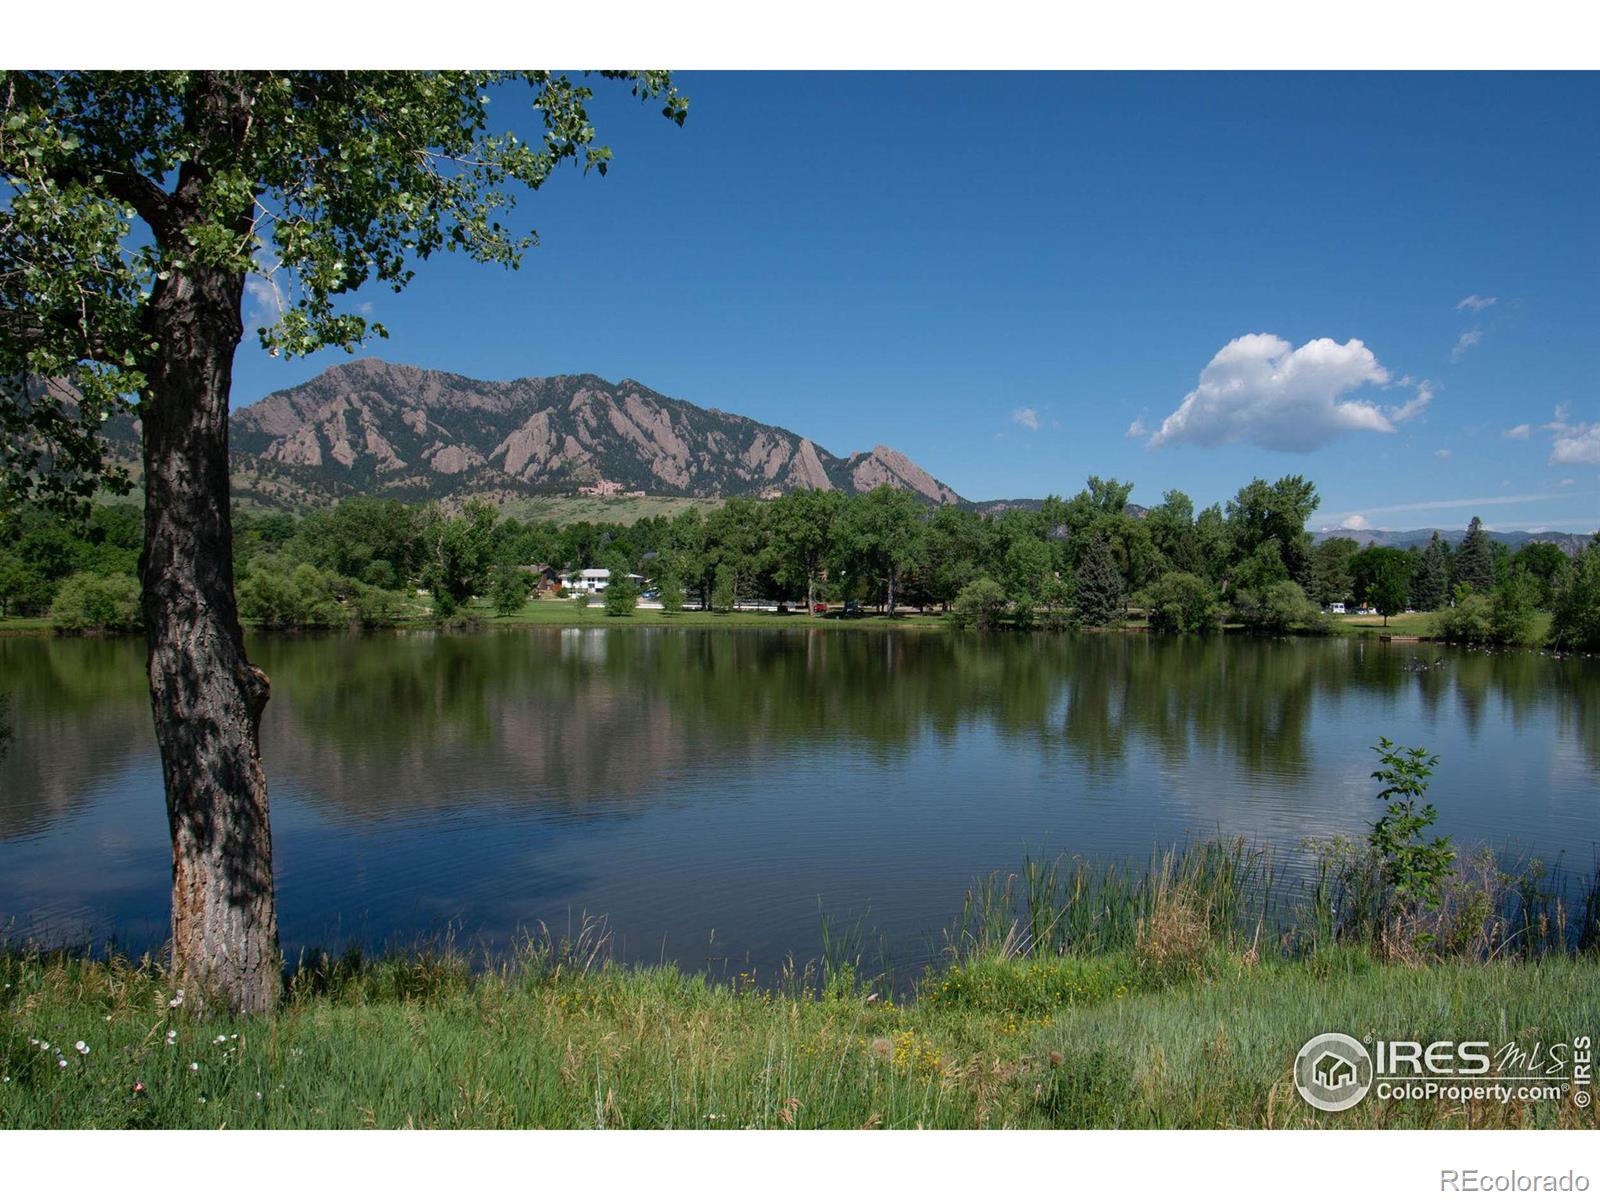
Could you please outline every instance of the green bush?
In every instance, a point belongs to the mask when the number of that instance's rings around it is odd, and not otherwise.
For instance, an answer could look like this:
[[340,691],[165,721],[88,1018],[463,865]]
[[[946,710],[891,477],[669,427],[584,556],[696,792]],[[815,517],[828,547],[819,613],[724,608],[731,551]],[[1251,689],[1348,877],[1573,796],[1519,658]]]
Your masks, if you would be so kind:
[[1222,609],[1214,588],[1206,580],[1187,572],[1167,572],[1148,591],[1148,618],[1151,629],[1171,633],[1200,633],[1216,628],[1220,621]]
[[57,591],[49,611],[50,620],[56,629],[66,632],[129,632],[142,627],[139,583],[127,574],[98,575],[80,572],[65,579]]
[[349,599],[350,615],[356,623],[365,628],[388,628],[396,624],[406,612],[406,597],[393,591],[357,584]]
[[591,597],[587,592],[579,591],[573,595],[574,604],[579,608],[586,608],[590,603]]
[[490,599],[498,615],[511,616],[518,612],[526,602],[532,586],[532,576],[513,565],[500,565],[495,567],[491,575],[490,588]]
[[660,589],[660,598],[663,609],[669,613],[677,613],[683,610],[685,602],[685,596],[681,584],[673,577],[669,577],[662,582]]
[[627,616],[634,612],[638,599],[638,591],[632,580],[625,572],[614,571],[605,592],[604,599],[607,616]]
[[1459,591],[1454,606],[1433,615],[1433,635],[1447,642],[1466,644],[1481,644],[1493,641],[1493,628],[1491,620],[1491,605],[1489,597],[1469,590]]
[[1291,581],[1282,581],[1268,586],[1263,596],[1262,627],[1271,632],[1280,633],[1298,632],[1307,633],[1326,632],[1327,620],[1318,608],[1306,595],[1299,585]]
[[958,628],[968,629],[991,630],[998,626],[1007,608],[1007,601],[1004,591],[996,581],[985,576],[979,578],[961,589],[952,604],[950,622]]

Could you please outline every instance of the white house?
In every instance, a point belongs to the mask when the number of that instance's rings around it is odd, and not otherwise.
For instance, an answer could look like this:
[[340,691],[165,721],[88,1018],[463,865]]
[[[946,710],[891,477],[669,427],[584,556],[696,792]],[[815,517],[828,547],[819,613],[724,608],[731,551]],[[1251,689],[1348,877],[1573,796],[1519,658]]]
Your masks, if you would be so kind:
[[[569,592],[582,592],[592,594],[604,591],[610,582],[611,572],[608,568],[586,568],[563,576],[563,581]],[[627,577],[636,584],[643,582],[644,577],[630,572]]]

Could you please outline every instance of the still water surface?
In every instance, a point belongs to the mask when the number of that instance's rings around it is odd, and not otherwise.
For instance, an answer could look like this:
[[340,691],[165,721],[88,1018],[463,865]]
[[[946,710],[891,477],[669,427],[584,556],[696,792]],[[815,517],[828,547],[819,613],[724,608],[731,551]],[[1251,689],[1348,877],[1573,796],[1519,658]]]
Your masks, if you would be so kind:
[[[974,876],[1043,853],[1132,860],[1184,838],[1242,834],[1292,853],[1305,837],[1361,833],[1377,815],[1370,747],[1381,734],[1442,756],[1433,787],[1442,832],[1591,871],[1600,841],[1600,662],[1339,640],[1162,639],[1133,636],[967,636],[851,630],[725,631],[593,628],[252,639],[252,654],[274,681],[261,739],[271,792],[284,946],[402,945],[449,929],[496,946],[542,920],[559,929],[583,912],[608,916],[618,949],[629,959],[771,964],[819,952],[819,912],[859,919],[900,965],[926,959]],[[10,697],[0,769],[0,935],[54,939],[111,938],[138,949],[166,935],[170,856],[139,641],[0,638],[0,693]]]

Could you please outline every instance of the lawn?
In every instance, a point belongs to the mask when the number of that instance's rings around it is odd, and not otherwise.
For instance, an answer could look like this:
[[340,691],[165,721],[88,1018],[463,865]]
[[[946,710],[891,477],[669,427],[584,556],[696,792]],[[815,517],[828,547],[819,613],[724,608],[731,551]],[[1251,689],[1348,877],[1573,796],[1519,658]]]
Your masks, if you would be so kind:
[[627,616],[609,616],[601,599],[581,607],[572,600],[538,599],[528,601],[516,615],[496,616],[487,605],[477,601],[467,610],[470,616],[491,626],[551,625],[568,626],[722,628],[934,629],[947,627],[944,617],[938,614],[901,614],[891,620],[879,614],[868,612],[847,618],[837,611],[825,616],[813,616],[797,610],[787,613],[741,611],[727,612],[686,611],[674,614],[658,609],[639,608]]
[[[1384,618],[1378,615],[1365,616],[1350,614],[1331,618],[1331,628],[1334,633],[1350,636],[1373,636],[1392,635],[1432,637],[1434,630],[1434,614],[1430,612],[1399,614],[1390,617],[1385,625]],[[1542,645],[1549,637],[1552,617],[1547,611],[1535,614],[1529,645]]]

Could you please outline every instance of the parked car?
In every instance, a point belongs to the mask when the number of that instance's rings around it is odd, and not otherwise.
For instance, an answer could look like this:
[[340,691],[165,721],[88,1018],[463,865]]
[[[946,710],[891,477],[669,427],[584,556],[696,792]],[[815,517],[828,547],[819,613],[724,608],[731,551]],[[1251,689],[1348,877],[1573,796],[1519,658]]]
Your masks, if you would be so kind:
[[829,609],[829,605],[825,602],[815,602],[813,605],[813,612],[816,614],[826,614]]

